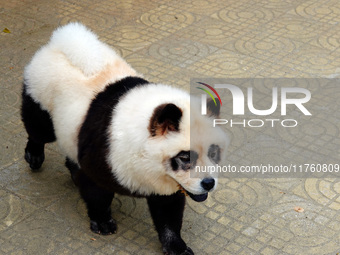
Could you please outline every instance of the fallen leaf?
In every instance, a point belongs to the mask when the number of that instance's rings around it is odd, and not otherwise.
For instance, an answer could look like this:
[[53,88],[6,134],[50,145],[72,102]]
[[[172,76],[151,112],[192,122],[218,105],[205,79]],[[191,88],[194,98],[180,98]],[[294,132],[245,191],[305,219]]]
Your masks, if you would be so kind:
[[3,31],[5,33],[11,33],[11,32],[8,28],[4,28]]
[[96,241],[96,239],[95,238],[91,238],[92,241]]
[[304,209],[302,207],[296,206],[294,209],[295,211],[300,213],[304,212]]

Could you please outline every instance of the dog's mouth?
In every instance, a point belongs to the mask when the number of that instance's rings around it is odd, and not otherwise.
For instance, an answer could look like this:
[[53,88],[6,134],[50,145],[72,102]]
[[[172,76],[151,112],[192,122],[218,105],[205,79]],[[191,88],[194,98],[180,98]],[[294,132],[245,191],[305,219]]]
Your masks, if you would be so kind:
[[187,191],[188,194],[191,198],[192,199],[197,202],[202,202],[206,200],[208,196],[208,193],[206,193],[198,195],[193,194]]
[[202,202],[206,200],[208,196],[208,193],[200,194],[199,195],[193,194],[185,189],[180,185],[179,186],[180,192],[181,192],[187,196],[190,196],[191,199],[197,202]]

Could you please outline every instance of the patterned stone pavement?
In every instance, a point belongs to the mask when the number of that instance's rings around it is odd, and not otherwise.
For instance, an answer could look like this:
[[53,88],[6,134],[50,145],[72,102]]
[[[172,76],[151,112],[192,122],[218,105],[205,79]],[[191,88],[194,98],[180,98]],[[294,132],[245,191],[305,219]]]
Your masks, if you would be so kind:
[[[132,66],[145,75],[147,79],[189,89],[190,78],[206,77],[233,78],[310,78],[306,86],[311,92],[315,104],[308,106],[315,111],[328,110],[329,115],[313,114],[313,125],[303,124],[293,129],[275,128],[227,128],[232,140],[228,153],[229,162],[251,165],[263,156],[274,162],[311,163],[313,159],[320,163],[339,163],[340,153],[340,143],[339,86],[332,87],[314,82],[313,78],[338,78],[340,74],[340,2],[336,0],[260,0],[256,1],[238,0],[186,0],[182,1],[160,0],[143,1],[71,0],[9,0],[0,2],[0,145],[0,254],[161,254],[161,248],[144,200],[117,196],[112,206],[119,228],[117,234],[110,236],[95,235],[89,230],[85,207],[63,164],[64,160],[55,145],[47,145],[46,158],[42,172],[32,173],[22,158],[26,137],[20,118],[20,97],[23,69],[35,51],[47,41],[52,31],[58,26],[73,21],[81,21],[97,33],[101,39],[115,48]],[[340,253],[340,190],[339,173],[328,176],[304,176],[297,178],[233,178],[223,174],[218,189],[202,204],[188,200],[183,227],[183,237],[197,254],[316,254],[330,254],[335,255]],[[269,92],[267,85],[254,83],[254,87],[261,96]],[[296,207],[304,208],[299,213]]]

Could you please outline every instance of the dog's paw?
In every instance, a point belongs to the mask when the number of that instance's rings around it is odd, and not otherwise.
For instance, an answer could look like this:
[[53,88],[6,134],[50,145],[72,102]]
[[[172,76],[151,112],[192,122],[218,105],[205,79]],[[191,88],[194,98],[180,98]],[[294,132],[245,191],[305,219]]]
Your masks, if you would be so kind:
[[194,253],[190,247],[187,247],[185,251],[182,253],[180,254],[183,255],[194,255]]
[[108,235],[115,234],[117,230],[117,226],[115,220],[111,218],[109,221],[103,222],[98,222],[91,220],[90,223],[90,227],[93,232],[97,234]]
[[190,247],[186,247],[186,249],[185,250],[181,252],[173,251],[169,251],[163,250],[164,255],[194,255],[194,253]]
[[168,241],[163,243],[163,253],[166,255],[194,255],[194,253],[191,248],[187,246],[183,240],[179,237],[177,236],[173,236],[171,241],[170,242]]
[[27,163],[29,163],[30,168],[34,171],[40,169],[45,159],[45,157],[44,153],[43,153],[39,155],[34,155],[26,149],[25,152],[25,159]]

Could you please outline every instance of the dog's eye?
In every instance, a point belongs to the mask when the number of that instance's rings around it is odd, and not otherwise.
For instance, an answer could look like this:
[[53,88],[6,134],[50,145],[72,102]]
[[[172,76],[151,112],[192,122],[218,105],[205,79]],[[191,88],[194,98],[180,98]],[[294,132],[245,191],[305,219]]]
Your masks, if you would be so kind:
[[220,160],[220,147],[218,145],[212,144],[209,148],[208,152],[208,156],[213,162],[218,163]]
[[190,155],[180,155],[179,158],[183,163],[190,163]]
[[198,158],[198,154],[194,151],[180,151],[175,157],[171,158],[171,165],[173,170],[176,171],[180,169],[185,170],[189,170],[193,168],[196,164],[196,162]]

